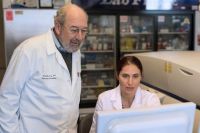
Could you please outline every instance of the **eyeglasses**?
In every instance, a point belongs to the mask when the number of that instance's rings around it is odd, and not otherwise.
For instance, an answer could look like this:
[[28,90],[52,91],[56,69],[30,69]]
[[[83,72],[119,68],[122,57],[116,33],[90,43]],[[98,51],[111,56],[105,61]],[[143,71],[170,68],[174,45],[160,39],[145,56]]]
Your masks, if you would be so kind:
[[[77,35],[80,31],[82,35],[85,36],[89,33],[88,32],[87,28],[83,28],[81,29],[75,26],[71,26],[73,27],[68,27],[70,28],[66,27],[71,33],[71,34],[76,35]],[[65,26],[64,25],[64,27],[65,27]]]

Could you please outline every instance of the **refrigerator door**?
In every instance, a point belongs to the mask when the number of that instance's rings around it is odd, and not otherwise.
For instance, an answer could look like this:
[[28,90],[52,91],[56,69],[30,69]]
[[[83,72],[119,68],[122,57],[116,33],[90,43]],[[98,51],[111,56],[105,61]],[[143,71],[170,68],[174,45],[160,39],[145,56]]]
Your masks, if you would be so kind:
[[88,33],[86,41],[81,50],[82,56],[82,88],[81,99],[83,104],[83,102],[90,103],[87,101],[93,101],[94,105],[95,105],[98,95],[102,92],[111,88],[115,88],[115,60],[116,62],[115,56],[116,58],[115,53],[116,49],[115,48],[116,44],[115,39],[116,41],[115,34],[115,23],[116,19],[114,15],[89,15],[89,33]]
[[158,15],[157,19],[158,27],[158,39],[157,44],[158,50],[188,50],[190,45],[190,41],[191,35],[190,37],[191,27],[191,16],[187,15]]
[[149,15],[150,16],[145,15],[131,16],[124,15],[126,16],[120,16],[120,50],[121,56],[127,53],[140,52],[152,51],[153,50],[154,40],[154,29],[153,16]]
[[21,42],[28,38],[32,36],[46,32],[52,27],[53,27],[54,17],[55,13],[56,15],[56,10],[50,9],[43,10],[39,9],[4,9],[4,22],[5,48],[6,60],[6,64],[8,64],[14,50]]

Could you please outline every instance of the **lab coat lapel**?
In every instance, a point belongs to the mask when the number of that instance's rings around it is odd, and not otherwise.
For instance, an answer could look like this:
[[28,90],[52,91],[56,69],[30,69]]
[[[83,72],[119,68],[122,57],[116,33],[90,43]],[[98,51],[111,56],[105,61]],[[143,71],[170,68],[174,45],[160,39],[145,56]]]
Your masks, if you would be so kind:
[[136,108],[141,107],[142,103],[142,96],[141,89],[142,88],[138,87],[136,92],[134,100],[131,106],[131,108]]
[[77,78],[80,77],[81,67],[81,63],[80,59],[81,61],[80,54],[80,50],[78,50],[78,51],[73,53],[72,56],[72,87],[74,88],[76,84]]
[[60,52],[58,51],[56,51],[56,58],[59,64],[65,69],[69,71],[68,72],[70,71],[67,69],[67,66]]
[[111,100],[113,107],[113,108],[117,110],[122,109],[121,95],[120,92],[120,87],[118,86],[115,90],[115,92],[111,94]]
[[64,59],[63,59],[61,54],[57,49],[53,40],[52,33],[50,30],[47,34],[46,38],[47,37],[46,41],[47,39],[47,44],[50,44],[48,45],[47,46],[47,54],[50,55],[55,53],[56,59],[59,64],[65,69],[67,69],[66,63],[65,63]]

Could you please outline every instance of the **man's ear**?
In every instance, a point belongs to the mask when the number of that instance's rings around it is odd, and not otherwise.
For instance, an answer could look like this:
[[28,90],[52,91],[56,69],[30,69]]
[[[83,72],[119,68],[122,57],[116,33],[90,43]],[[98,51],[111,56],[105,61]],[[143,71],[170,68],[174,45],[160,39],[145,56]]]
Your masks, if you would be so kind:
[[61,33],[62,27],[60,23],[59,22],[55,22],[55,27],[54,28],[57,35],[60,35]]

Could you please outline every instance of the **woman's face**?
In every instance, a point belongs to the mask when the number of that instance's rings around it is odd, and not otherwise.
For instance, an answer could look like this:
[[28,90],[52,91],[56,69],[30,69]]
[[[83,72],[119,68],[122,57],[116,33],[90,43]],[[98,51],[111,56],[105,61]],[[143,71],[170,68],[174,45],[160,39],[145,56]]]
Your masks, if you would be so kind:
[[136,65],[132,64],[128,65],[125,65],[120,72],[118,76],[119,83],[120,85],[121,93],[127,95],[133,95],[134,97],[137,88],[138,88],[139,85],[141,80],[141,74],[140,70]]

